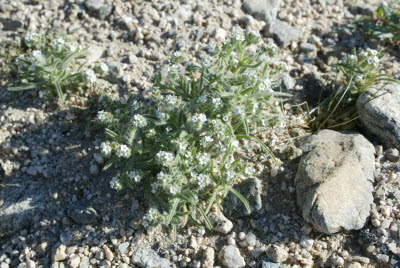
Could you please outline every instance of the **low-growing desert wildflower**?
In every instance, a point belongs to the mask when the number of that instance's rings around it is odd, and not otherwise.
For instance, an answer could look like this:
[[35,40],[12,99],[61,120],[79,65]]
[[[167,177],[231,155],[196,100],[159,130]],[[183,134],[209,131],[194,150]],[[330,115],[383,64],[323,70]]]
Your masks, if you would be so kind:
[[[147,99],[137,95],[131,96],[126,103],[106,99],[101,102],[108,110],[99,112],[98,121],[107,126],[106,133],[112,141],[109,165],[115,163],[124,171],[119,177],[121,186],[127,188],[141,186],[148,196],[161,205],[162,211],[149,211],[143,218],[143,226],[160,223],[177,226],[183,216],[189,215],[195,222],[203,222],[211,229],[206,216],[214,202],[220,202],[229,191],[238,195],[245,204],[244,198],[231,187],[243,177],[255,175],[256,171],[242,156],[246,145],[240,146],[239,139],[251,139],[258,144],[247,150],[262,150],[269,153],[264,144],[254,136],[257,131],[262,131],[279,123],[277,110],[271,109],[273,97],[286,94],[272,92],[272,88],[276,85],[273,76],[280,70],[285,68],[285,64],[271,65],[268,59],[278,53],[278,49],[273,43],[258,49],[254,48],[261,40],[259,33],[250,31],[245,33],[237,32],[228,37],[222,46],[212,43],[208,47],[209,57],[202,58],[200,64],[183,62],[180,52],[173,52],[171,63],[166,72],[158,72],[152,78],[153,85],[151,97]],[[214,200],[208,205],[209,199]]]
[[85,77],[88,83],[90,84],[94,84],[96,81],[96,76],[93,70],[89,69],[85,72]]
[[110,144],[109,144],[105,142],[101,143],[101,146],[100,146],[102,154],[106,156],[110,156],[112,152],[112,148],[111,148]]

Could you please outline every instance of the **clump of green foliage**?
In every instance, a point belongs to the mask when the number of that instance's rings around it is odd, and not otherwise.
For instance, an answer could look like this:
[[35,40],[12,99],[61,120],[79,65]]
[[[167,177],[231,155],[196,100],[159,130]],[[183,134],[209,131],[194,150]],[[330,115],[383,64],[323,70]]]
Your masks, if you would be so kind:
[[378,8],[372,18],[370,17],[360,20],[353,21],[350,25],[361,27],[369,37],[373,37],[378,39],[387,41],[393,44],[393,45],[400,46],[400,7],[393,5],[381,4]]
[[132,95],[128,100],[112,101],[106,96],[100,98],[106,109],[98,113],[97,119],[110,139],[101,143],[101,153],[111,159],[104,168],[114,165],[122,171],[110,181],[111,187],[117,190],[142,187],[152,206],[141,222],[144,226],[161,224],[172,225],[175,235],[177,227],[190,218],[195,225],[212,227],[207,215],[214,204],[221,207],[222,199],[230,192],[239,197],[249,210],[247,202],[232,186],[244,177],[252,175],[256,172],[251,163],[243,159],[238,149],[242,146],[240,141],[244,139],[251,140],[258,145],[258,151],[274,156],[255,134],[282,122],[279,112],[271,102],[272,98],[285,95],[272,90],[274,83],[271,77],[286,66],[282,62],[277,68],[270,67],[269,59],[277,54],[277,48],[273,43],[258,48],[261,38],[257,32],[249,32],[244,35],[238,32],[228,38],[219,50],[215,44],[209,45],[209,51],[213,56],[203,58],[201,65],[186,63],[183,55],[178,52],[174,53],[172,63],[165,74],[157,73],[153,78],[154,87],[150,99]]
[[11,91],[15,91],[33,89],[40,89],[39,94],[51,97],[58,96],[59,100],[64,104],[66,91],[79,89],[79,86],[84,83],[90,85],[96,81],[96,76],[93,70],[81,71],[85,62],[79,63],[78,59],[89,56],[88,50],[84,48],[71,38],[67,36],[60,37],[50,40],[44,34],[40,34],[28,32],[24,38],[24,45],[27,53],[19,55],[16,59],[16,63],[18,70],[17,80],[8,89]]
[[[392,82],[397,82],[389,75],[379,73],[379,66],[382,56],[380,51],[369,49],[362,51],[357,54],[355,48],[352,54],[347,56],[342,60],[333,66],[333,71],[339,78],[328,97],[320,102],[318,106],[308,113],[308,125],[313,132],[323,129],[330,128],[337,128],[347,124],[359,118],[357,114],[359,108],[356,104],[358,97],[371,86],[381,83]],[[379,97],[377,94],[373,98]]]

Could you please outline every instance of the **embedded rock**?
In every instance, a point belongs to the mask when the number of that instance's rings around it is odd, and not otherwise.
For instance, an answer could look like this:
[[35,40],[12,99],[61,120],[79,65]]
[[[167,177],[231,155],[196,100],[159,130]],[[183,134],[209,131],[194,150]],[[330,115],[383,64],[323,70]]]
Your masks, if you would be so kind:
[[[399,111],[400,103],[400,85],[396,83],[392,83],[381,88],[381,86],[368,88],[358,99],[356,104],[359,108],[359,116],[360,120],[367,131],[382,142],[385,146],[390,148],[393,147],[400,149],[400,109]],[[373,99],[375,95],[380,97]]]
[[92,207],[91,207],[78,201],[71,204],[67,212],[68,212],[68,216],[70,216],[75,222],[83,225],[95,223],[97,219],[98,216],[96,210]]
[[243,8],[245,12],[249,13],[257,19],[262,20],[268,23],[272,22],[276,20],[277,13],[279,9],[281,2],[281,0],[244,0],[243,4]]
[[317,134],[307,137],[302,143],[302,149],[305,154],[301,158],[295,180],[297,195],[297,202],[302,211],[303,219],[312,224],[315,229],[326,234],[333,234],[343,230],[357,230],[362,228],[365,224],[369,215],[371,204],[373,200],[372,192],[373,188],[372,184],[375,160],[374,155],[374,146],[360,134],[347,132],[338,132],[330,130],[323,130]]
[[218,257],[223,265],[228,268],[237,268],[244,267],[245,263],[244,259],[240,254],[240,252],[238,248],[234,246],[230,245],[226,246],[224,246],[219,253]]
[[301,39],[303,35],[303,31],[292,26],[286,22],[279,20],[275,20],[275,21],[271,23],[266,25],[264,29],[264,35],[266,35],[266,37],[271,37],[281,46],[285,47],[289,45],[292,41],[297,41]]
[[171,268],[173,267],[171,263],[166,259],[159,256],[156,251],[155,251],[149,247],[139,247],[134,253],[132,256],[132,262],[140,267],[153,268]]
[[233,228],[233,223],[228,219],[218,210],[219,211],[214,212],[209,214],[209,219],[211,223],[213,226],[214,230],[221,233],[226,234]]
[[234,187],[247,201],[250,207],[250,213],[249,213],[241,200],[237,196],[230,192],[229,193],[224,200],[223,203],[224,212],[227,217],[238,217],[247,216],[256,211],[262,208],[261,196],[262,188],[261,181],[256,178],[250,178],[238,184]]

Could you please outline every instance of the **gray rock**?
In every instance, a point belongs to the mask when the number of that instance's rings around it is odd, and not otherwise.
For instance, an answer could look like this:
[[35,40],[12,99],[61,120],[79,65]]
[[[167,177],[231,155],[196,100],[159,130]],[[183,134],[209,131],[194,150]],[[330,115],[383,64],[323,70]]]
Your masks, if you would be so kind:
[[3,31],[17,31],[18,29],[23,27],[23,23],[19,21],[15,20],[13,20],[6,18],[0,18],[0,23],[4,24],[3,25]]
[[226,246],[224,246],[220,251],[218,256],[220,261],[225,267],[230,268],[237,268],[244,267],[246,263],[245,263],[244,259],[240,254],[240,252],[238,248],[234,246],[230,245]]
[[95,209],[92,207],[78,201],[73,203],[69,206],[69,207],[67,211],[69,217],[71,217],[76,223],[83,224],[83,225],[95,223],[97,220],[98,215]]
[[104,0],[86,0],[85,3],[86,8],[90,11],[93,12],[100,10],[100,8],[102,8],[105,2]]
[[396,162],[398,161],[400,157],[399,155],[399,151],[395,148],[393,149],[389,149],[386,151],[385,152],[385,158],[392,162]]
[[113,11],[113,6],[111,6],[105,5],[101,7],[98,12],[98,18],[102,20],[106,19]]
[[315,52],[317,49],[315,45],[310,43],[301,43],[300,46],[301,51],[305,52],[306,53]]
[[83,256],[85,257],[82,257],[80,264],[80,268],[88,268],[90,265],[90,261],[88,257],[87,256]]
[[272,22],[276,20],[277,13],[279,9],[281,2],[281,0],[244,0],[243,3],[243,7],[244,11],[252,15],[257,19],[262,20],[268,23]]
[[281,263],[287,260],[288,256],[289,256],[288,252],[284,249],[274,244],[270,246],[269,246],[266,251],[266,254],[268,258],[277,263]]
[[49,187],[51,190],[51,185],[47,182],[43,183],[33,180],[28,176],[21,176],[17,178],[8,178],[0,189],[0,238],[4,235],[12,234],[22,229],[37,223],[42,219],[51,215],[55,215],[56,207],[49,194]]
[[272,261],[266,258],[263,258],[261,261],[261,268],[279,268],[280,266],[280,264]]
[[[400,85],[395,83],[391,83],[380,89],[380,87],[371,87],[362,94],[357,101],[357,105],[359,108],[359,116],[360,120],[367,131],[382,142],[386,146],[390,148],[396,147],[396,148],[400,149],[400,113],[398,107],[400,107]],[[375,94],[379,94],[374,96],[383,95],[372,100],[371,99]]]
[[285,47],[289,45],[292,41],[297,41],[301,39],[303,35],[303,34],[302,30],[295,28],[291,26],[286,22],[278,20],[275,21],[269,24],[267,24],[263,30],[264,35],[266,35],[266,37],[271,37],[281,46]]
[[209,214],[208,217],[212,225],[214,230],[221,233],[226,234],[233,228],[233,223],[228,219],[218,210],[219,211],[214,212]]
[[281,85],[282,91],[286,92],[290,90],[293,90],[296,84],[296,80],[292,78],[289,74],[285,74],[282,78],[281,81]]
[[119,244],[117,248],[117,249],[120,254],[124,254],[128,252],[129,242],[126,242]]
[[206,247],[205,251],[203,252],[202,265],[203,268],[214,267],[214,255],[215,253],[213,248],[211,247]]
[[156,251],[148,247],[139,247],[133,254],[131,259],[133,263],[141,267],[152,268],[168,268],[173,267],[169,260],[166,259],[159,256]]
[[303,218],[314,226],[316,230],[328,234],[332,234],[343,230],[357,230],[362,228],[365,224],[369,215],[370,205],[373,200],[372,187],[375,160],[374,155],[374,146],[360,134],[345,132],[338,132],[330,130],[323,130],[317,134],[310,136],[303,140],[301,148],[305,154],[301,158],[295,180],[297,192],[297,202],[302,211]]
[[246,216],[262,208],[261,196],[262,188],[261,181],[256,178],[250,178],[238,184],[233,187],[241,194],[242,194],[249,204],[251,212],[249,213],[241,200],[237,196],[230,192],[226,197],[223,202],[224,214],[228,217],[237,217]]

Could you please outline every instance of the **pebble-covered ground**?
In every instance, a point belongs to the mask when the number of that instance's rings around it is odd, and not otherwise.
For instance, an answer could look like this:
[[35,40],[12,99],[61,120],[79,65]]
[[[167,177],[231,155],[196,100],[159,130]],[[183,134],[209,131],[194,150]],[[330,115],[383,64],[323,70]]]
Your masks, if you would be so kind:
[[[7,93],[8,78],[6,74],[8,63],[4,54],[0,54],[0,210],[0,268],[17,267],[268,267],[400,267],[400,165],[398,149],[382,147],[375,141],[374,199],[368,222],[364,229],[328,235],[313,230],[312,226],[304,221],[296,200],[295,176],[302,151],[297,145],[297,141],[306,134],[305,119],[296,105],[305,101],[314,102],[312,79],[323,79],[329,76],[329,65],[356,46],[384,49],[383,71],[399,79],[399,65],[396,52],[374,40],[365,39],[361,34],[346,34],[336,31],[337,27],[344,26],[351,20],[373,12],[381,1],[311,0],[298,1],[283,0],[279,7],[273,7],[275,1],[221,0],[190,1],[50,0],[14,1],[0,0],[0,40],[6,43],[15,43],[27,29],[38,32],[65,32],[78,38],[81,44],[90,48],[89,68],[106,62],[111,71],[107,79],[98,81],[93,92],[88,92],[86,97],[93,100],[83,107],[76,98],[77,104],[59,108],[52,102],[39,98],[37,92]],[[97,94],[100,89],[111,95],[127,98],[131,93],[145,93],[151,88],[150,77],[164,66],[173,51],[181,51],[190,60],[198,62],[207,54],[206,49],[211,41],[221,42],[228,34],[239,29],[259,30],[265,41],[274,37],[281,47],[278,59],[285,61],[290,69],[279,80],[283,88],[295,96],[281,108],[288,118],[289,130],[277,128],[265,134],[263,139],[279,159],[278,163],[268,161],[256,164],[262,183],[262,208],[250,217],[231,218],[215,215],[222,225],[213,232],[189,225],[178,232],[177,242],[172,242],[169,228],[146,229],[139,223],[147,208],[144,196],[140,191],[119,195],[108,186],[114,170],[101,171],[105,161],[98,151],[102,133],[88,130],[91,126],[90,119],[96,115]],[[276,9],[275,17],[283,23],[277,33],[266,29],[270,15],[259,14],[259,10],[248,8],[250,2],[261,2]],[[16,204],[8,207],[10,199]]]

